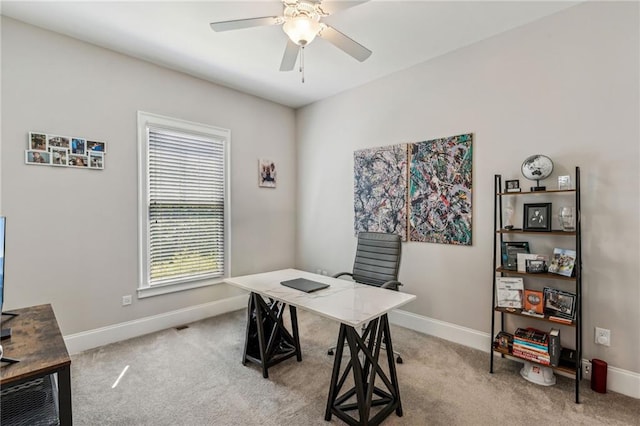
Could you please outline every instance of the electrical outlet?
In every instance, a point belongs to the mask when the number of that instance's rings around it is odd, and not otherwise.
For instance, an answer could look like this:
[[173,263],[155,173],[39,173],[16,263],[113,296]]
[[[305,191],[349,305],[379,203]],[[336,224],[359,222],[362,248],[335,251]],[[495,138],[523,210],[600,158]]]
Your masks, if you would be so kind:
[[600,345],[609,346],[610,346],[610,342],[611,334],[610,330],[597,327],[595,329],[595,343]]
[[127,306],[132,304],[132,296],[130,295],[126,295],[122,297],[122,306]]
[[584,359],[583,359],[581,364],[582,366],[582,379],[589,380],[591,380],[592,369],[592,365],[591,361]]

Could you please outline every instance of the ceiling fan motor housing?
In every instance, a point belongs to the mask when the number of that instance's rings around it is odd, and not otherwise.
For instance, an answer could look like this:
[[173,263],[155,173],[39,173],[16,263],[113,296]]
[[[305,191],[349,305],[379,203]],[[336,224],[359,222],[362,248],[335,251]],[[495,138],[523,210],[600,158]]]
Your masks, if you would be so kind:
[[290,38],[295,43],[300,46],[307,46],[323,28],[323,24],[319,22],[322,17],[328,15],[321,10],[320,2],[309,0],[290,1],[284,0],[284,21],[283,30]]

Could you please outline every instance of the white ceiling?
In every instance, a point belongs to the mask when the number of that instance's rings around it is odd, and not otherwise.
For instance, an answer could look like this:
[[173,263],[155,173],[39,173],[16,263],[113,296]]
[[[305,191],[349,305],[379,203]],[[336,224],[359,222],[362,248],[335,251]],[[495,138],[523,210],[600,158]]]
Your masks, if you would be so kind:
[[279,0],[242,1],[150,2],[42,1],[3,1],[0,6],[3,15],[177,70],[285,105],[296,108],[330,96],[554,13],[575,5],[578,1],[421,1],[373,0],[347,9],[325,18],[325,22],[372,50],[372,56],[362,64],[324,40],[316,39],[305,50],[305,83],[298,71],[280,72],[279,68],[287,38],[280,26],[260,27],[217,33],[210,29],[209,22],[256,17],[282,15],[282,5]]

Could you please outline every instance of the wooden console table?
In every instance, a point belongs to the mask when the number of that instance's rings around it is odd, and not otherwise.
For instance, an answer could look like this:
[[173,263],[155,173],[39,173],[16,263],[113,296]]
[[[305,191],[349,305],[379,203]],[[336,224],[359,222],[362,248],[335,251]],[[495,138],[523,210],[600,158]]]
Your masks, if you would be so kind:
[[52,308],[50,304],[46,304],[10,311],[18,315],[4,322],[6,327],[12,327],[12,337],[2,341],[4,356],[20,361],[0,367],[0,386],[4,388],[56,373],[58,381],[58,402],[60,426],[72,425],[71,379],[70,374],[71,360]]

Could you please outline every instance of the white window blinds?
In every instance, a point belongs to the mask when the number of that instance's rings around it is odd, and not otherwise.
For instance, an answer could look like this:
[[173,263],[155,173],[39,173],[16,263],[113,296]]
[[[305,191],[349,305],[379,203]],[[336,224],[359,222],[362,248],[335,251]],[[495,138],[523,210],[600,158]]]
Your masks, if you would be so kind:
[[223,277],[225,270],[225,165],[225,140],[203,135],[147,125],[148,159],[148,266],[148,286],[180,283],[207,278]]

